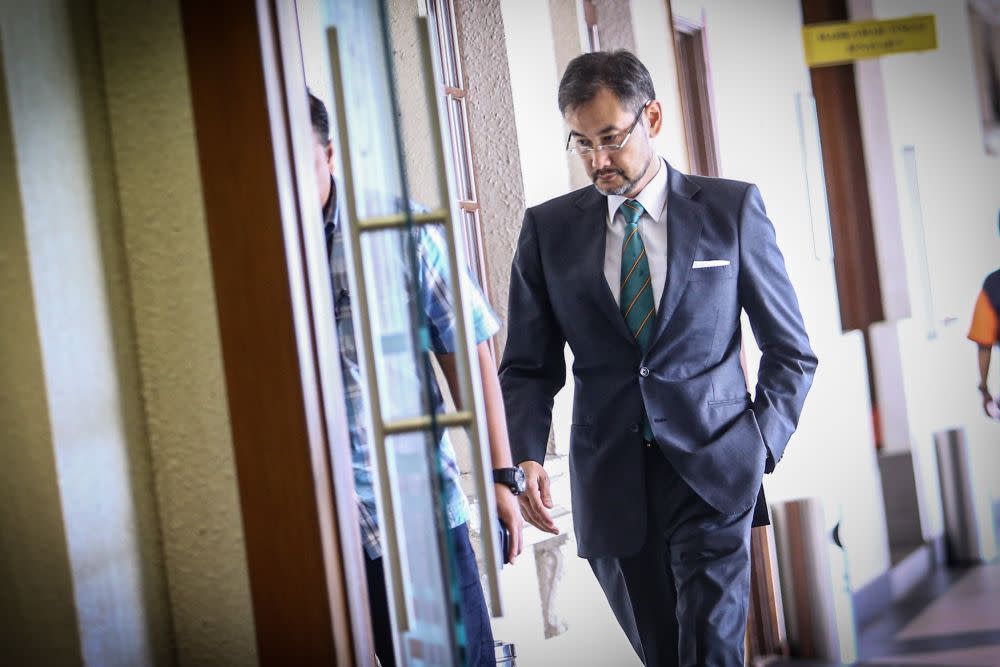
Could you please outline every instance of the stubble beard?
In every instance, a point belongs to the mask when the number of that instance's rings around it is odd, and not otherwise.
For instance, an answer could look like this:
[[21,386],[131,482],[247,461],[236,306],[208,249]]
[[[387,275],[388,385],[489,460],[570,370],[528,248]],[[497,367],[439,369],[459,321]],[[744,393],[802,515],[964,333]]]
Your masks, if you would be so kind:
[[[640,180],[641,181],[649,169],[653,158],[653,153],[651,150],[646,161],[639,173],[635,178],[626,180],[626,182],[619,186],[608,190],[601,188],[597,183],[598,172],[595,172],[591,177],[596,189],[603,195],[608,196],[623,196],[632,191]],[[615,171],[625,177],[626,175],[623,170],[617,169]],[[606,169],[604,173],[608,173]]]

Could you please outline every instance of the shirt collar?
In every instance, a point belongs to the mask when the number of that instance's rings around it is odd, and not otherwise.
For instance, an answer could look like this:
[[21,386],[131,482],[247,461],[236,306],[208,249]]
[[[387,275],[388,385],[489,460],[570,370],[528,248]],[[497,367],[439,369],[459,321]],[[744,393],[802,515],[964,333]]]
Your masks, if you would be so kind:
[[[667,174],[668,170],[663,159],[657,156],[659,167],[657,172],[652,179],[635,198],[654,221],[659,221],[667,201]],[[607,200],[609,224],[613,224],[616,213],[624,201],[629,198],[618,195],[608,195]]]

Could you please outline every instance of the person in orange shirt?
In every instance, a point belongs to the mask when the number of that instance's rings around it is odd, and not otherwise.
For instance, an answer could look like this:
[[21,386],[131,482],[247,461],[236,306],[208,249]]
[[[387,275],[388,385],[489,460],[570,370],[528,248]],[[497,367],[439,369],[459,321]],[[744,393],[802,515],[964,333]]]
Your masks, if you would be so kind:
[[1000,418],[1000,406],[988,387],[988,376],[993,345],[1000,344],[1000,269],[986,277],[976,303],[968,336],[978,347],[978,362],[980,377],[979,389],[983,408],[987,415],[993,418]]

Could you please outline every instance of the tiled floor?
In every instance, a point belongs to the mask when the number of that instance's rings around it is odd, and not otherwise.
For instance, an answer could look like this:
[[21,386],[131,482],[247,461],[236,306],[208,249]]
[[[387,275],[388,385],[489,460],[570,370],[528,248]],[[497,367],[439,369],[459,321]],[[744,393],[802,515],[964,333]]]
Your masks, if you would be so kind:
[[[858,638],[859,664],[883,667],[887,665],[917,665],[943,667],[1000,667],[1000,562],[968,568],[939,571],[886,613],[861,630]],[[832,663],[800,660],[771,663],[775,667],[832,667]]]

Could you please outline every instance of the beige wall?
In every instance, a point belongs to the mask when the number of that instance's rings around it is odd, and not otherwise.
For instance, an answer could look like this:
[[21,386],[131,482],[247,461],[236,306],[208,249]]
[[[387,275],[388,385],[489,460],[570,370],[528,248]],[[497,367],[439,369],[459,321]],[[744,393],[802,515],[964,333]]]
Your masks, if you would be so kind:
[[[557,76],[560,81],[568,64],[572,59],[589,50],[589,44],[581,0],[549,0],[549,6]],[[584,162],[577,156],[565,153],[569,174],[569,189],[574,190],[590,185],[591,181],[584,168]],[[556,91],[547,92],[546,98],[556,104]],[[568,134],[568,129],[564,134]]]
[[389,21],[397,99],[399,107],[399,124],[404,150],[404,161],[409,195],[412,200],[428,208],[437,208],[443,204],[444,198],[438,187],[439,179],[436,167],[438,162],[434,155],[423,60],[421,53],[417,19],[417,2],[413,0],[388,0]]
[[[21,446],[51,460],[48,512],[63,514],[65,560],[61,565],[72,579],[72,598],[53,602],[75,609],[79,652],[86,663],[108,665],[167,663],[169,655],[162,573],[143,564],[155,561],[159,538],[150,488],[148,457],[142,441],[141,408],[133,399],[136,377],[131,362],[128,311],[113,308],[128,302],[115,253],[104,252],[113,242],[116,206],[107,152],[106,126],[98,78],[98,48],[92,22],[63,3],[43,2],[4,11],[2,27],[6,81],[16,163],[15,175],[23,216],[21,220],[30,274],[41,375],[32,379],[46,389],[39,398],[47,409],[47,433],[14,424],[11,433]],[[14,577],[24,585],[43,580],[49,575],[35,563],[23,562]],[[72,625],[39,629],[72,643]],[[39,537],[30,525],[21,536],[29,545]],[[20,616],[15,622],[31,629],[33,618]]]
[[[913,310],[911,317],[897,322],[911,449],[914,457],[925,538],[937,536],[944,532],[933,433],[957,426],[965,428],[969,441],[983,547],[988,558],[998,552],[989,510],[1000,498],[1000,451],[997,424],[984,417],[979,400],[975,345],[966,339],[975,300],[986,274],[997,269],[1000,246],[997,230],[997,214],[1000,207],[1000,160],[985,153],[966,2],[877,0],[872,3],[876,20],[923,13],[935,15],[938,49],[888,57],[881,60],[891,153],[888,158],[894,166],[905,257],[905,280]],[[902,151],[909,145],[914,151],[917,182],[913,191]],[[997,390],[997,366],[990,375],[993,389]]]
[[159,0],[145,4],[119,0],[100,1],[99,18],[105,82],[122,219],[122,240],[128,259],[138,357],[161,524],[164,557],[178,659],[181,665],[256,664],[256,649],[211,273],[180,18],[176,0]]
[[504,325],[497,338],[498,350],[502,350],[505,343],[510,264],[514,254],[524,206],[524,189],[522,183],[509,69],[506,63],[505,43],[500,0],[485,0],[475,3],[457,2],[458,33],[464,71],[467,79],[469,130],[472,137],[474,170],[481,207],[481,220],[488,275],[488,287],[492,304]]
[[682,171],[687,171],[689,166],[674,44],[672,37],[668,2],[646,2],[639,0],[630,3],[636,48],[636,54],[649,70],[654,83],[657,98],[661,103],[664,121],[660,133],[654,142],[658,152],[667,159],[672,166]]
[[630,9],[631,0],[593,0],[597,11],[597,23],[599,39],[601,50],[608,51],[623,49],[636,53],[636,42]]
[[256,664],[254,636],[231,449],[178,10],[174,0],[146,3],[49,1],[5,4],[0,12],[5,104],[0,104],[0,180],[3,242],[0,266],[5,314],[0,368],[3,483],[0,492],[0,621],[3,628],[2,663],[14,655],[14,664],[181,665]]

